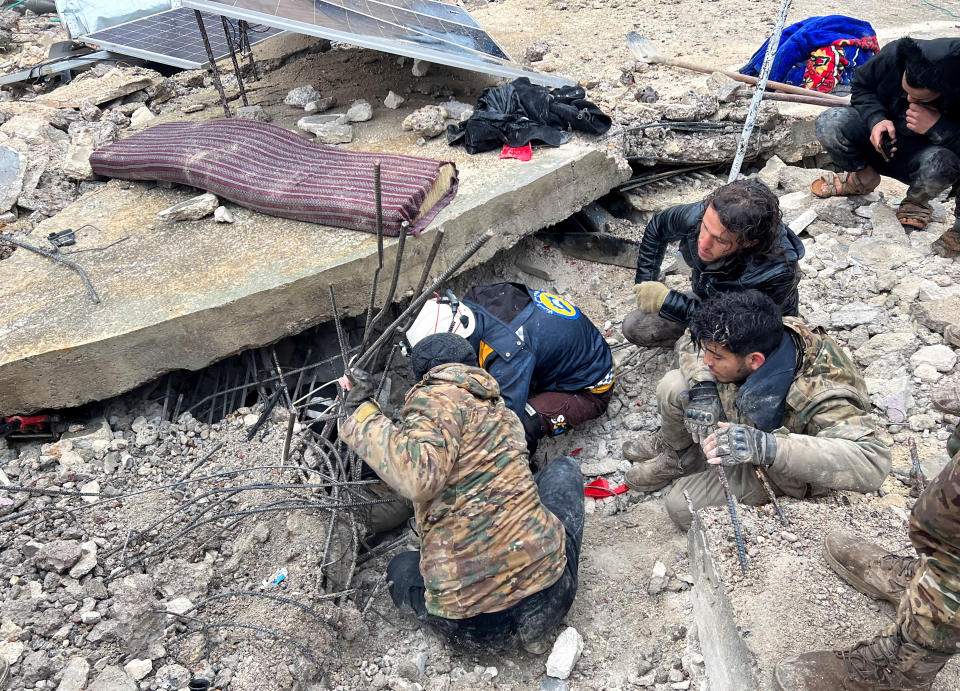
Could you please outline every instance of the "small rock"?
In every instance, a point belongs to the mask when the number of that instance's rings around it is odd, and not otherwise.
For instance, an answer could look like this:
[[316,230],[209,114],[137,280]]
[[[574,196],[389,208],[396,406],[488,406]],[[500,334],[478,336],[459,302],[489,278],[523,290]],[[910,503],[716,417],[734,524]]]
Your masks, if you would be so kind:
[[81,622],[86,625],[94,625],[100,622],[103,616],[99,612],[95,610],[91,610],[80,615]]
[[536,62],[544,59],[546,55],[550,52],[550,46],[545,40],[541,39],[536,41],[525,49],[524,60],[529,63]]
[[871,325],[877,325],[886,320],[886,313],[880,308],[871,306],[861,302],[853,302],[843,305],[831,315],[831,325],[835,328],[848,329],[862,324]]
[[138,685],[118,667],[114,666],[106,666],[93,683],[87,687],[87,691],[138,691]]
[[100,489],[100,485],[98,481],[94,480],[81,486],[80,490],[82,494],[92,496],[83,496],[82,499],[84,503],[93,504],[99,500]]
[[66,571],[80,560],[82,554],[81,543],[76,540],[57,540],[46,544],[40,549],[35,557],[36,566],[41,570],[54,571],[61,574]]
[[288,92],[283,102],[287,105],[303,108],[309,103],[318,101],[321,98],[319,92],[311,85],[297,87]]
[[71,659],[64,669],[62,678],[56,691],[81,691],[85,688],[90,669],[90,663],[84,658],[76,657]]
[[304,106],[304,111],[308,113],[321,113],[331,109],[337,105],[337,99],[331,95],[327,97],[323,97],[309,102]]
[[260,416],[253,414],[248,414],[243,416],[243,423],[245,427],[249,428],[256,424]]
[[921,365],[928,365],[940,372],[950,372],[955,366],[957,361],[957,357],[953,349],[945,345],[933,345],[923,347],[917,350],[910,358],[911,365],[916,368]]
[[418,59],[414,59],[411,71],[414,77],[425,77],[429,72],[431,64],[432,63]]
[[546,664],[546,674],[559,679],[567,679],[578,662],[583,651],[584,643],[582,637],[574,627],[568,627],[557,638]]
[[666,567],[662,562],[657,561],[653,568],[647,590],[648,594],[652,595],[656,595],[661,592],[666,588],[669,579],[666,573]]
[[[161,220],[171,222],[199,220],[214,213],[219,204],[218,198],[209,192],[198,196],[175,205],[157,213],[157,218]],[[138,435],[138,446],[139,444],[139,433]]]
[[237,108],[236,113],[236,118],[248,119],[265,122],[270,122],[271,118],[261,105],[253,105],[251,106],[242,106]]
[[140,106],[130,117],[130,126],[133,128],[138,129],[146,125],[156,118],[156,116],[147,106]]
[[367,100],[360,99],[353,102],[346,112],[346,118],[348,122],[359,122],[372,120],[373,114],[373,110],[371,105]]
[[569,682],[566,680],[558,679],[551,677],[545,677],[541,682],[540,687],[540,691],[568,691],[569,687]]
[[412,130],[416,135],[426,137],[434,137],[442,134],[445,130],[445,112],[441,107],[434,105],[429,105],[416,110],[405,118],[402,124],[403,130]]
[[139,681],[148,675],[152,670],[152,662],[148,659],[134,659],[127,663],[123,668],[125,673],[134,680]]
[[91,540],[81,543],[81,558],[69,569],[69,574],[71,578],[78,579],[90,572],[97,566],[97,543]]
[[399,107],[405,100],[404,98],[398,95],[391,90],[388,93],[383,102],[385,107],[391,109],[395,109]]
[[468,104],[451,99],[450,101],[443,102],[440,106],[443,110],[447,118],[455,120],[462,123],[469,119],[474,114],[474,108]]
[[183,111],[185,113],[190,113],[197,112],[203,110],[206,106],[202,103],[192,103],[184,106]]
[[214,212],[214,221],[220,223],[231,224],[235,222],[235,219],[231,211],[224,206],[218,206]]

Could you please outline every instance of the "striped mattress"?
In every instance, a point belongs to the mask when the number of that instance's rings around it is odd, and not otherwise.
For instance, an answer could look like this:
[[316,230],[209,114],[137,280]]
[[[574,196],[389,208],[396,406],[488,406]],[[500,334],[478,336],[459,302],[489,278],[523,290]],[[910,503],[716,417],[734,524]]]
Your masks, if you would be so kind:
[[403,221],[409,223],[409,233],[418,234],[456,195],[458,180],[455,164],[410,156],[360,152],[314,143],[288,130],[264,122],[242,119],[220,119],[194,123],[163,123],[96,150],[89,159],[93,170],[99,176],[133,180],[157,180],[193,186],[210,192],[223,199],[266,214],[373,233],[376,229],[374,163],[380,161],[384,234],[398,236]]

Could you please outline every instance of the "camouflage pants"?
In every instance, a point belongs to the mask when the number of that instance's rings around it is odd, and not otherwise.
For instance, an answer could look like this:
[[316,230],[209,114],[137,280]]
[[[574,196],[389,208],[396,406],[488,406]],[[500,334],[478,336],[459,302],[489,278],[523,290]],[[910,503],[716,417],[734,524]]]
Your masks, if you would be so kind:
[[921,564],[899,606],[897,620],[902,630],[913,642],[926,648],[953,654],[960,651],[960,454],[956,454],[931,483],[916,502],[910,518],[910,538],[921,559]]

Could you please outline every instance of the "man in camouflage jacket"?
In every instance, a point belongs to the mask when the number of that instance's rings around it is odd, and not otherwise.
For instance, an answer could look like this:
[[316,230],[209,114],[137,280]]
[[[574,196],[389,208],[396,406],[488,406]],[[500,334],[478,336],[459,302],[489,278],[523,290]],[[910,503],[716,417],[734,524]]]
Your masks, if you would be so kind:
[[[422,550],[397,556],[387,569],[395,604],[410,606],[419,619],[459,643],[506,644],[517,635],[524,641],[533,641],[552,631],[569,609],[576,591],[578,559],[583,526],[583,487],[578,465],[572,458],[556,458],[534,479],[529,468],[524,432],[518,417],[505,406],[493,376],[473,364],[477,358],[470,344],[460,336],[445,333],[429,336],[415,346],[410,357],[414,372],[421,380],[407,393],[399,425],[391,423],[372,400],[365,400],[339,426],[340,437],[397,493],[413,502]],[[357,404],[369,394],[358,386],[348,394],[347,403]]]
[[807,653],[786,659],[778,665],[775,676],[780,691],[815,691],[838,688],[854,691],[878,691],[882,689],[927,689],[947,661],[960,650],[960,453],[957,453],[922,493],[913,507],[909,524],[910,539],[920,557],[894,554],[851,533],[831,533],[825,540],[825,559],[837,573],[860,591],[874,598],[887,600],[898,607],[895,621],[875,637],[844,648]]
[[680,369],[668,372],[658,386],[657,397],[663,425],[657,434],[624,445],[624,456],[638,462],[626,475],[627,486],[642,491],[655,491],[681,476],[665,499],[669,515],[682,529],[688,529],[691,520],[683,492],[689,493],[695,507],[725,504],[725,493],[711,464],[724,464],[731,490],[739,502],[757,506],[770,500],[758,473],[765,473],[775,493],[799,497],[822,494],[830,488],[869,492],[878,488],[891,467],[891,452],[877,439],[877,429],[869,413],[868,395],[861,374],[835,341],[797,318],[783,317],[773,300],[757,291],[722,294],[704,302],[693,316],[689,334],[677,341]]

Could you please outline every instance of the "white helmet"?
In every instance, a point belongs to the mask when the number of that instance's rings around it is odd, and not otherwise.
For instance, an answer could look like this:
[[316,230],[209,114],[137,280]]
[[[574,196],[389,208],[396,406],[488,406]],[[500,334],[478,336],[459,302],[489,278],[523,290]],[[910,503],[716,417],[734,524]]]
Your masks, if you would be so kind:
[[472,310],[460,301],[455,314],[447,301],[439,301],[434,297],[426,302],[412,325],[406,332],[406,337],[411,348],[427,336],[438,333],[450,332],[467,339],[473,332],[476,324]]

